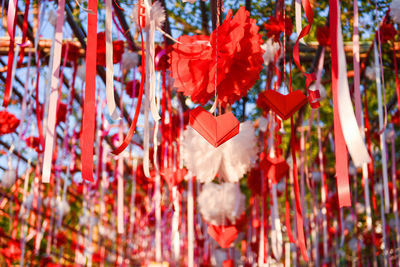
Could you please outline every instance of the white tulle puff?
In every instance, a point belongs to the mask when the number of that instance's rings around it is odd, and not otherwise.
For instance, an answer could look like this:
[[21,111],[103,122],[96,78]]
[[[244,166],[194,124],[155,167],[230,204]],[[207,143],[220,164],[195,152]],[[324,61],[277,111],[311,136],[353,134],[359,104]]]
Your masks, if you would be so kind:
[[374,81],[376,78],[376,73],[374,68],[370,66],[367,66],[365,70],[365,76],[370,80]]
[[202,183],[211,182],[217,174],[227,182],[237,182],[250,168],[253,162],[256,160],[258,151],[257,142],[254,128],[250,120],[240,124],[240,133],[216,148],[210,144],[198,133],[192,127],[187,127],[183,134],[182,153],[184,163],[188,170]]
[[139,55],[138,57],[137,53],[126,51],[128,52],[124,52],[122,56],[122,60],[121,62],[123,71],[124,70],[129,70],[134,68],[138,65],[139,59]]
[[[162,28],[163,25],[165,21],[165,11],[160,1],[155,1],[150,7],[147,3],[147,0],[145,0],[145,25],[144,29],[146,30],[149,26],[150,25],[149,21],[154,21],[155,23],[155,27],[158,28]],[[133,22],[137,25],[139,25],[138,6],[139,5],[135,4],[132,13],[132,18]]]
[[270,63],[274,62],[275,56],[280,47],[279,43],[273,41],[273,39],[269,38],[262,46],[261,44],[261,48],[265,51],[263,55],[264,63],[267,67]]
[[395,23],[399,23],[400,25],[400,0],[394,0],[391,2],[390,9],[390,16]]
[[17,174],[15,170],[11,169],[4,171],[4,172],[1,178],[1,182],[0,180],[1,185],[7,188],[10,188],[15,182]]
[[245,210],[245,196],[241,193],[240,188],[238,184],[230,183],[214,184],[216,183],[209,183],[204,185],[202,190],[198,197],[197,201],[198,203],[200,212],[204,220],[209,223],[216,225],[225,225],[229,223],[235,224],[236,220],[239,219]]

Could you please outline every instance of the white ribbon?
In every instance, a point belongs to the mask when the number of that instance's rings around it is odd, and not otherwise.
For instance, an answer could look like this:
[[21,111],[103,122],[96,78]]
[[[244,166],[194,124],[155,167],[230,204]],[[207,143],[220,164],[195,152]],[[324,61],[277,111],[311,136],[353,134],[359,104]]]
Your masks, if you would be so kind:
[[364,163],[368,163],[370,159],[368,152],[361,136],[355,116],[350,95],[347,74],[347,66],[345,56],[342,32],[340,18],[340,14],[338,17],[338,31],[337,35],[338,41],[338,64],[339,68],[338,73],[338,102],[339,116],[345,141],[351,157],[355,166],[360,167]]
[[273,205],[271,211],[271,245],[272,251],[277,261],[280,261],[282,255],[283,245],[283,240],[281,228],[281,223],[279,218],[278,207],[277,201],[278,203],[276,184],[272,184],[272,189]]
[[50,179],[51,172],[51,168],[53,153],[54,141],[56,133],[55,131],[56,123],[56,118],[58,97],[59,76],[60,70],[61,54],[63,34],[64,14],[65,4],[65,0],[60,0],[58,3],[57,16],[57,20],[55,37],[54,48],[54,56],[52,66],[51,90],[49,102],[49,111],[46,130],[45,147],[43,163],[42,183],[49,183]]
[[[390,204],[388,184],[387,159],[386,143],[385,131],[380,132],[380,141],[382,168],[383,183],[384,193],[385,211],[387,214],[390,210]],[[376,42],[374,42],[374,54],[376,78],[378,105],[379,129],[383,129],[384,125],[384,114],[382,102],[382,91],[381,72],[379,59]]]
[[110,115],[113,120],[117,120],[121,119],[116,109],[114,94],[114,88],[113,81],[114,77],[113,62],[113,54],[112,31],[112,0],[106,0],[106,18],[105,25],[106,47],[106,94],[107,104],[108,110]]

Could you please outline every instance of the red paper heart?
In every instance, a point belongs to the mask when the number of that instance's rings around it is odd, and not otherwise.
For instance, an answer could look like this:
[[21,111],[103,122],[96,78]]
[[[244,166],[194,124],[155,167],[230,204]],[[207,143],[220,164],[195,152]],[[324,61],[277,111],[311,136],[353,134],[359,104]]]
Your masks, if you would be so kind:
[[234,226],[223,226],[209,225],[207,229],[208,234],[222,247],[220,248],[228,248],[235,239],[237,238],[238,232],[237,228]]
[[287,174],[289,170],[289,166],[285,160],[282,156],[273,158],[269,156],[266,157],[261,160],[261,166],[264,171],[264,175],[271,181],[276,184],[277,183]]
[[217,147],[225,142],[239,133],[239,122],[233,114],[232,112],[228,112],[222,115],[215,117],[210,113],[200,106],[191,111],[189,121],[191,126],[204,138],[211,144],[215,147]]
[[223,262],[222,267],[234,267],[234,261],[232,259],[228,259],[224,261]]
[[307,97],[299,90],[294,91],[288,95],[284,95],[276,91],[272,90],[266,90],[265,93],[266,101],[273,111],[279,115],[283,120],[290,118],[294,113],[307,103]]

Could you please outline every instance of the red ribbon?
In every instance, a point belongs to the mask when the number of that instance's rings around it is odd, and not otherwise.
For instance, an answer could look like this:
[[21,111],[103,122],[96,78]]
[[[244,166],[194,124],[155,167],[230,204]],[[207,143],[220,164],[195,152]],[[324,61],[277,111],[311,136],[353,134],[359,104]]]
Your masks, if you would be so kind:
[[293,166],[293,172],[294,190],[295,196],[296,216],[297,238],[297,242],[301,253],[304,260],[308,261],[307,249],[306,247],[304,234],[303,221],[300,198],[300,193],[298,179],[298,172],[296,158],[296,142],[294,125],[293,121],[293,117],[291,117],[291,150]]
[[14,59],[14,50],[15,40],[14,38],[16,25],[17,13],[17,0],[10,0],[9,5],[9,9],[11,4],[11,1],[13,1],[15,8],[14,20],[8,20],[8,24],[12,21],[12,25],[7,25],[8,29],[8,32],[10,36],[10,40],[8,56],[8,62],[7,66],[8,66],[6,78],[6,82],[5,87],[3,99],[3,107],[7,108],[8,105],[10,101],[11,93],[11,85],[12,71],[12,67]]
[[339,207],[347,206],[351,206],[350,188],[348,170],[348,153],[339,116],[338,103],[338,76],[339,72],[338,59],[338,44],[337,39],[338,27],[342,27],[338,23],[338,0],[329,0],[330,10],[329,8],[330,26],[330,33],[332,45],[331,46],[332,70],[332,96],[333,100],[334,122],[335,148],[335,164]]
[[134,117],[130,126],[128,133],[123,141],[119,147],[115,149],[115,150],[111,152],[116,155],[120,154],[128,145],[130,142],[135,132],[136,127],[140,111],[143,95],[145,76],[146,78],[145,69],[145,52],[144,50],[145,48],[143,39],[142,28],[140,28],[141,41],[142,49],[142,65],[141,67],[142,71],[140,87],[138,97],[138,99],[135,112]]
[[395,44],[393,39],[392,43],[393,53],[393,58],[395,71],[396,87],[397,99],[399,109],[400,107],[400,85],[398,75],[398,71],[397,58]]
[[92,13],[88,13],[88,30],[87,39],[86,62],[85,91],[83,115],[82,125],[81,144],[82,178],[89,181],[93,182],[93,153],[94,145],[95,123],[95,115],[96,111],[95,104],[96,78],[96,64],[97,52],[95,48],[97,47],[97,20],[98,0],[89,0],[89,10],[92,10]]
[[308,93],[308,98],[311,108],[317,108],[321,105],[318,100],[320,96],[318,91],[313,92],[309,90],[310,84],[316,80],[315,73],[306,73],[301,65],[300,61],[299,52],[299,41],[309,33],[313,23],[314,18],[312,9],[309,0],[302,0],[302,5],[304,9],[307,19],[309,23],[303,28],[299,35],[293,48],[293,58],[296,65],[302,73],[306,78],[306,86]]

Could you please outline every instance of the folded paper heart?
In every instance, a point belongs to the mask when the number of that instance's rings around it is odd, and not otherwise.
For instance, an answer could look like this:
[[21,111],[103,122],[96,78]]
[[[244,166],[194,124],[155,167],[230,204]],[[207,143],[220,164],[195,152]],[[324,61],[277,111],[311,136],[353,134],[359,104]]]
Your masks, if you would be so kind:
[[162,177],[166,182],[167,183],[169,188],[173,188],[172,187],[177,185],[181,182],[182,182],[184,178],[188,171],[185,169],[179,169],[175,170],[171,167],[162,169],[160,173]]
[[208,234],[222,247],[220,248],[228,248],[235,239],[237,238],[238,232],[237,228],[234,226],[218,226],[210,224],[207,229]]
[[195,130],[212,145],[216,148],[239,133],[239,122],[231,111],[217,117],[214,116],[203,108],[199,106],[191,111],[189,117],[189,121],[191,126]]
[[261,166],[264,171],[264,175],[271,181],[276,184],[287,174],[289,170],[289,166],[285,160],[282,156],[276,157],[273,158],[268,155],[268,156],[262,159],[261,160]]
[[223,260],[222,267],[234,267],[234,261],[232,259],[228,259],[224,261]]
[[284,95],[276,91],[272,90],[266,90],[265,93],[265,100],[268,106],[284,120],[289,118],[298,110],[307,103],[307,97],[299,90],[294,91],[288,94],[289,95]]

